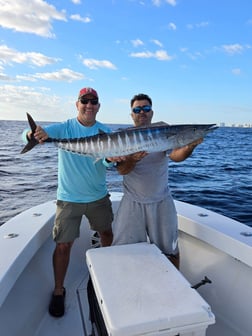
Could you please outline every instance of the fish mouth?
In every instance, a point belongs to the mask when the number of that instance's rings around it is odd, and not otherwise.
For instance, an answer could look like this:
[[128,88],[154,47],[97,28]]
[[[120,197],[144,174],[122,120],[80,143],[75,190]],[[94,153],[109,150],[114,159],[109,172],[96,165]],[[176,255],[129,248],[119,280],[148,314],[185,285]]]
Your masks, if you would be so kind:
[[210,124],[207,129],[207,130],[212,131],[213,131],[219,128],[216,124]]

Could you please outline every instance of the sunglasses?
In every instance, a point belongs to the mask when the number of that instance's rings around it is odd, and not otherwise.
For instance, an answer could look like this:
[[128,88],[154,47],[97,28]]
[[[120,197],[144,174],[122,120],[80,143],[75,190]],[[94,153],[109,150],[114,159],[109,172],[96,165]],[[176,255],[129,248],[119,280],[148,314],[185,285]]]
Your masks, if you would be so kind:
[[92,105],[97,105],[98,103],[98,99],[94,98],[95,99],[80,98],[79,100],[81,103],[86,105],[87,104],[90,102]]
[[143,106],[138,106],[133,108],[132,110],[135,114],[139,114],[142,110],[144,113],[150,112],[152,109],[152,107],[150,105],[147,105]]

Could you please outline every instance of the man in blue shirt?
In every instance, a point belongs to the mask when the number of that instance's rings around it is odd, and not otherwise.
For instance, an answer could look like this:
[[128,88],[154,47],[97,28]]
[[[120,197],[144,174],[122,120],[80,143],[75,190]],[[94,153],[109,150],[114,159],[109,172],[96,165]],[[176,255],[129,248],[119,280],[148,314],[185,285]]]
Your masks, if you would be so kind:
[[[92,158],[72,153],[59,149],[58,154],[58,174],[57,205],[56,216],[53,231],[53,235],[56,245],[53,255],[53,262],[55,286],[51,299],[49,307],[49,313],[55,317],[60,317],[64,315],[65,309],[64,303],[66,291],[64,287],[64,281],[70,258],[71,248],[76,238],[79,237],[79,228],[83,214],[88,218],[91,229],[99,233],[102,247],[111,245],[113,238],[111,224],[113,220],[113,212],[106,185],[106,167],[110,167],[114,164],[105,159],[95,162]],[[84,88],[80,90],[76,106],[78,113],[76,118],[70,119],[64,122],[50,125],[43,128],[37,126],[34,136],[36,140],[42,143],[49,137],[54,138],[77,138],[95,135],[101,130],[105,132],[110,132],[109,128],[96,120],[96,116],[99,110],[100,106],[98,95],[94,89],[90,88]],[[31,132],[27,132],[26,136],[29,141]]]

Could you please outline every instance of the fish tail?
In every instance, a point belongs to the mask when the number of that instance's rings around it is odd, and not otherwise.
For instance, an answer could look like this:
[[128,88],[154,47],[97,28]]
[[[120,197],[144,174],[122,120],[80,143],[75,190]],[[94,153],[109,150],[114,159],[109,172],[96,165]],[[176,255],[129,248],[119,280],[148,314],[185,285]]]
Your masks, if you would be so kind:
[[22,150],[21,153],[22,154],[23,154],[29,151],[39,143],[35,138],[34,135],[35,131],[37,127],[36,123],[35,122],[29,113],[27,113],[27,117],[32,133],[31,132],[31,137],[29,141]]

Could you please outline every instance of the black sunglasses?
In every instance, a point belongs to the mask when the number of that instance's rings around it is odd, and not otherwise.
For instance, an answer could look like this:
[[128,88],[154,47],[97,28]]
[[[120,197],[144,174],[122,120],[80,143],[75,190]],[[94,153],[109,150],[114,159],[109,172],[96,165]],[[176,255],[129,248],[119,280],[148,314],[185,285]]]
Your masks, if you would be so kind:
[[142,111],[146,113],[151,111],[152,109],[153,108],[149,105],[144,105],[146,106],[138,106],[133,108],[132,111],[136,114],[138,114]]
[[97,105],[98,103],[98,99],[94,98],[95,99],[80,98],[79,100],[81,103],[86,105],[86,103],[87,105],[89,101],[92,105]]

